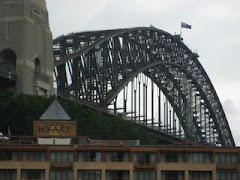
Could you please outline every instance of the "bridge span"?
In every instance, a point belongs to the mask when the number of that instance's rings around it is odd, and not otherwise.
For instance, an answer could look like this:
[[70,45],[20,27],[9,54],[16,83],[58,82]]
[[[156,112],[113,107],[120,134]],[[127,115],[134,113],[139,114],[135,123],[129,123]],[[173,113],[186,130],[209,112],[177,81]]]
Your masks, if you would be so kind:
[[235,146],[234,140],[226,117],[219,99],[213,86],[206,72],[198,59],[198,55],[190,50],[183,42],[179,35],[172,35],[162,30],[151,27],[139,27],[135,28],[107,30],[73,33],[54,39],[53,43],[54,65],[54,75],[55,87],[62,96],[82,102],[100,110],[111,113],[115,115],[120,115],[125,119],[130,120],[140,125],[176,138],[205,143],[220,146]]
[[142,27],[72,33],[58,37],[52,41],[52,34],[49,26],[47,6],[45,0],[30,0],[18,1],[0,0],[0,29],[5,30],[0,32],[0,89],[10,89],[18,93],[50,96],[53,95],[53,87],[57,89],[59,95],[77,100],[90,106],[134,122],[149,129],[175,138],[221,146],[235,146],[234,140],[221,104],[214,88],[207,74],[198,59],[198,55],[190,50],[183,42],[179,35],[174,35],[154,27]]

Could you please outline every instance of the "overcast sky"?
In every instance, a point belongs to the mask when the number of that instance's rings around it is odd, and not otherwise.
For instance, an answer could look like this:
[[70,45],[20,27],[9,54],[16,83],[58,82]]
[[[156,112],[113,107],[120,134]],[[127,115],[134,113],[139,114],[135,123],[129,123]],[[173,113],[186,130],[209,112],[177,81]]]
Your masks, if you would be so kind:
[[183,29],[183,34],[184,42],[193,52],[197,51],[199,55],[199,59],[209,76],[218,94],[224,108],[237,145],[240,146],[240,54],[240,0],[203,0],[199,1],[195,0],[46,0],[48,8],[51,28],[54,37],[64,34],[81,31],[120,28],[125,28],[141,26],[148,26],[151,24],[158,28],[166,31],[172,34],[180,32],[180,25],[181,21],[185,22],[192,25],[192,30]]

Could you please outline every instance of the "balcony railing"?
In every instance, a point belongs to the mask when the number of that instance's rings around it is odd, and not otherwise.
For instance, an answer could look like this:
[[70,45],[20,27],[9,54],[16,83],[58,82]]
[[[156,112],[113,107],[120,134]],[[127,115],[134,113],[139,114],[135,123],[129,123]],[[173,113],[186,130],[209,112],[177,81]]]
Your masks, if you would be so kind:
[[9,157],[5,158],[6,157],[0,157],[0,161],[17,161],[17,158],[13,158]]
[[[16,136],[0,135],[0,145],[9,145],[18,144],[19,146],[30,145],[38,145],[38,138],[40,137],[34,136]],[[65,137],[67,138],[71,138],[71,140],[70,144],[73,145],[77,145],[88,144],[88,139],[87,137],[83,137],[79,136],[80,137]],[[47,139],[49,138],[53,138],[51,137],[43,137]]]
[[129,160],[121,159],[110,159],[106,160],[106,162],[129,162]]
[[54,168],[72,168],[73,166],[73,162],[51,162],[51,167]]
[[135,168],[146,169],[150,169],[155,168],[156,164],[156,163],[151,162],[147,161],[142,161],[140,162],[135,162],[134,165]]
[[39,179],[33,178],[35,179],[29,178],[23,178],[20,180],[46,180],[41,178]]
[[118,177],[114,176],[115,177],[109,177],[105,179],[107,180],[129,180],[129,178],[121,176]]
[[234,170],[238,168],[238,165],[236,164],[222,165],[224,164],[216,164],[216,168],[218,169],[229,170]]
[[1,77],[12,80],[16,80],[17,76],[13,74],[9,73],[0,72],[0,77]]
[[[96,159],[93,159],[93,158],[83,158],[81,161],[83,162],[96,162]],[[80,161],[80,160],[79,160]]]
[[35,79],[40,80],[44,82],[49,83],[50,82],[49,77],[39,72],[35,72],[34,77],[35,75]]
[[137,168],[142,168],[140,169],[144,168],[148,169],[151,168],[155,168],[156,164],[156,162],[152,161],[149,159],[139,159],[138,161],[134,162],[134,167]]

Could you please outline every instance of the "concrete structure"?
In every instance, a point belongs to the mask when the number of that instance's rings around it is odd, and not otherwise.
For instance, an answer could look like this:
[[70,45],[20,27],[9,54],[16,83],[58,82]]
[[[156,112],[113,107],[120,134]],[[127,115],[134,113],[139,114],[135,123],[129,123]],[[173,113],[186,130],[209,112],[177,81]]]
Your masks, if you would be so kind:
[[53,61],[52,38],[52,34],[49,27],[48,14],[45,0],[0,0],[0,73],[6,78],[10,78],[14,75],[16,75],[16,83],[15,87],[17,93],[23,93],[41,95],[48,95],[53,93]]

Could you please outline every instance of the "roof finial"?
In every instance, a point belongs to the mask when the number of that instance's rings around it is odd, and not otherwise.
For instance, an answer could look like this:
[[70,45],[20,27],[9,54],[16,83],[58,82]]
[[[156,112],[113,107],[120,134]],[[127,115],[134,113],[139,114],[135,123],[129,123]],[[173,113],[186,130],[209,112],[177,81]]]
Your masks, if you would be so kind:
[[57,95],[58,97],[57,92],[57,88],[54,88],[54,92],[55,100],[57,100]]

